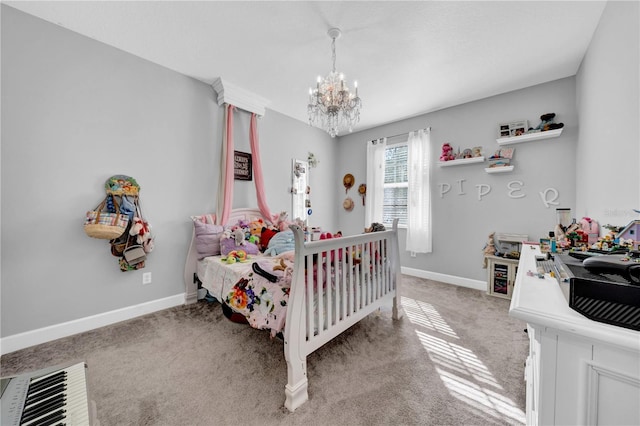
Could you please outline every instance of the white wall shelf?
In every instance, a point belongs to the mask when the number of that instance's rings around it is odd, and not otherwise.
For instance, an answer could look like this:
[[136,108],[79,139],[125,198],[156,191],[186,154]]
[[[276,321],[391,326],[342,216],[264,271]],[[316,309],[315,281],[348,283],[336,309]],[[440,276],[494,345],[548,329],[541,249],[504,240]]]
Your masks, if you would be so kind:
[[495,173],[500,173],[511,172],[514,168],[513,164],[509,166],[501,166],[495,167],[485,168],[485,172],[490,174]]
[[499,145],[510,145],[514,144],[534,141],[539,140],[548,139],[558,137],[562,134],[563,128],[552,130],[525,134],[518,136],[498,138],[496,141]]
[[484,162],[485,160],[484,156],[480,156],[482,157],[475,157],[463,159],[459,159],[446,161],[438,161],[438,165],[442,167],[461,165],[475,163]]

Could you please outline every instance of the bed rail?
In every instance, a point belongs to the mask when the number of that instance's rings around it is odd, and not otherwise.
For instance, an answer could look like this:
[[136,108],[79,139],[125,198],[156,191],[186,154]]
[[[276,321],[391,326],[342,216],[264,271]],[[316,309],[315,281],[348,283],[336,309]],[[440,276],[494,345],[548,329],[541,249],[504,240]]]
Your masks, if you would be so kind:
[[295,240],[295,260],[284,335],[285,341],[284,351],[288,367],[288,382],[285,388],[285,405],[291,412],[308,400],[306,366],[307,356],[332,339],[383,305],[392,302],[392,318],[399,319],[402,315],[400,300],[400,283],[401,279],[396,219],[391,230],[317,241],[305,242],[303,229],[292,224]]

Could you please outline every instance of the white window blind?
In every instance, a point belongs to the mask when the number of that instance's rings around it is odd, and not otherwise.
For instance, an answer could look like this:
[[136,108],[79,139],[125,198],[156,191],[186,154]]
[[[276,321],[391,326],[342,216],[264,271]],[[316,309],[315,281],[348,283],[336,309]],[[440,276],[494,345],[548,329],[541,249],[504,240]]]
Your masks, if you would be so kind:
[[386,225],[392,223],[394,219],[398,219],[400,225],[407,225],[408,204],[408,147],[406,143],[402,143],[391,145],[386,147],[385,152],[385,174],[384,187],[383,210],[383,221]]

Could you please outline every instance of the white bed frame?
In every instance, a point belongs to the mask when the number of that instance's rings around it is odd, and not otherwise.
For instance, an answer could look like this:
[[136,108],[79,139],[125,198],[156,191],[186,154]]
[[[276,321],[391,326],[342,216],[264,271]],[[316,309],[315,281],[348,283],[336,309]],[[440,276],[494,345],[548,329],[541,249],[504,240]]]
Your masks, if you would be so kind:
[[[289,297],[284,335],[284,351],[288,369],[288,381],[285,387],[285,407],[292,411],[308,400],[308,383],[306,363],[307,356],[380,307],[388,304],[392,304],[392,319],[401,319],[400,289],[401,279],[397,225],[397,220],[391,230],[317,241],[305,242],[303,230],[295,225],[291,225],[295,238],[295,260]],[[185,303],[197,302],[197,284],[196,271],[197,253],[193,237],[185,265]],[[231,213],[228,223],[236,223],[238,219],[251,220],[262,216],[257,209],[236,209]],[[317,272],[317,283],[326,280],[326,285],[307,286],[305,282],[314,282],[314,265]],[[355,263],[353,253],[360,253],[360,264]],[[318,306],[314,314],[313,303],[315,299]],[[334,271],[330,275],[323,271]]]

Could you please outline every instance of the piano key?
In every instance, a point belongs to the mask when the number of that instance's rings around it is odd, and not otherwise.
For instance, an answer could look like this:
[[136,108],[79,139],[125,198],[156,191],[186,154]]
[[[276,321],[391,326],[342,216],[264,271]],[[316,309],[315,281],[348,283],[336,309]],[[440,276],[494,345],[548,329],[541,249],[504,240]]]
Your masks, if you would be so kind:
[[39,381],[32,380],[29,387],[29,393],[34,393],[40,391],[40,390],[50,386],[53,384],[62,383],[66,377],[66,372],[63,371],[54,375],[49,376]]
[[25,423],[33,419],[41,417],[46,414],[61,408],[65,407],[67,399],[62,395],[58,395],[60,396],[55,397],[40,405],[32,407],[31,409],[24,411],[22,417],[21,422]]
[[61,383],[46,389],[36,394],[30,394],[25,401],[25,407],[36,404],[51,397],[51,396],[62,393],[66,389],[67,385],[65,383]]
[[79,425],[83,426],[90,425],[97,421],[95,414],[95,407],[89,404],[87,384],[86,366],[83,362],[66,367],[49,367],[38,371],[9,378],[8,393],[2,395],[2,410],[0,410],[0,424],[4,426],[24,424],[26,426],[33,426],[63,424],[67,426]]
[[20,426],[41,426],[47,424],[52,424],[61,420],[65,418],[66,411],[61,408],[54,411],[46,414],[36,418],[30,420],[26,422],[21,421]]

